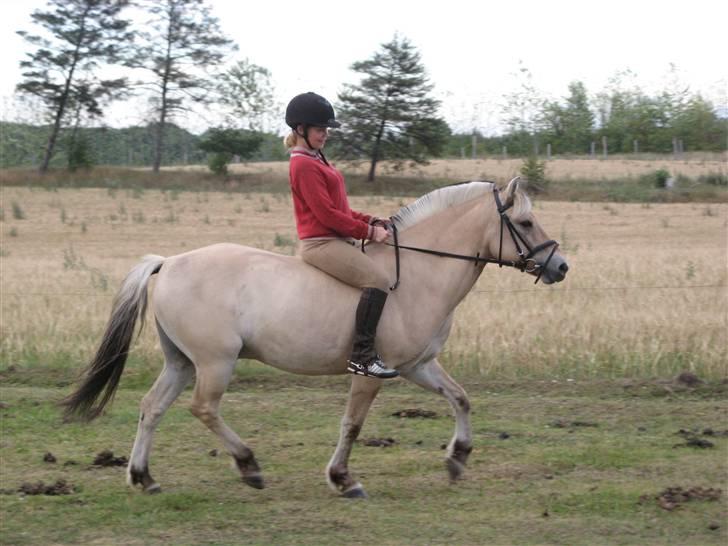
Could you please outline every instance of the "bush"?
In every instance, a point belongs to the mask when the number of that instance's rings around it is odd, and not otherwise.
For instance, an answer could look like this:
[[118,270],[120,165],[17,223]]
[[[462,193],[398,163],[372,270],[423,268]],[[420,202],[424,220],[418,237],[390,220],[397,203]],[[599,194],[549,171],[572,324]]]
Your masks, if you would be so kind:
[[227,152],[216,152],[209,155],[208,160],[208,166],[210,170],[214,173],[218,175],[226,175],[228,170],[227,167],[233,155]]
[[670,172],[664,169],[660,169],[646,174],[640,178],[640,181],[648,185],[650,185],[656,188],[662,189],[667,187],[667,183],[670,178]]
[[236,154],[242,159],[250,158],[259,148],[263,140],[261,134],[249,131],[225,128],[214,128],[207,131],[198,145],[199,148],[213,155],[208,158],[208,165],[211,171],[219,175],[227,173],[227,165]]
[[718,186],[728,186],[728,175],[720,173],[710,173],[706,175],[701,175],[698,179],[699,182],[711,185]]
[[69,171],[74,172],[79,169],[90,169],[94,164],[91,147],[89,142],[84,137],[71,139],[68,144],[67,157]]
[[546,192],[548,187],[548,181],[545,176],[545,162],[539,161],[537,157],[531,156],[524,160],[520,170],[521,173],[528,182],[528,187],[530,192],[536,194]]

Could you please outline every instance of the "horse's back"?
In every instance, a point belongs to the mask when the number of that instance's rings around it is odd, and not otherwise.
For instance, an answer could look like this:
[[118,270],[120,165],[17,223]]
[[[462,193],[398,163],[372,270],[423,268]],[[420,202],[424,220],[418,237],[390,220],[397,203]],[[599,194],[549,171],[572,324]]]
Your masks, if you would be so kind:
[[[195,361],[195,353],[209,352],[210,348],[221,355],[242,354],[299,373],[331,373],[332,362],[340,360],[341,353],[349,342],[344,340],[353,329],[353,310],[358,292],[296,258],[237,244],[220,243],[170,257],[163,264],[154,290],[153,301],[156,316],[166,333]],[[298,363],[289,363],[291,352],[297,354]]]

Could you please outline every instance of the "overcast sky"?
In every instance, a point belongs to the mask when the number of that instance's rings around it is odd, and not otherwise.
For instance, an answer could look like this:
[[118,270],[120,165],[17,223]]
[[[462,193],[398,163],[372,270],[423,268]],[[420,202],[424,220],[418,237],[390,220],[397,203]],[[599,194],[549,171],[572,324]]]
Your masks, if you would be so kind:
[[[503,96],[519,86],[515,73],[520,62],[532,72],[534,85],[551,99],[565,96],[569,82],[581,79],[591,93],[599,92],[617,71],[631,69],[636,75],[636,83],[649,93],[663,88],[672,62],[682,82],[724,108],[728,78],[726,38],[728,3],[724,0],[613,0],[609,1],[559,0],[440,1],[382,0],[295,2],[287,0],[209,0],[226,34],[241,46],[237,56],[269,69],[281,105],[297,93],[311,90],[323,94],[334,102],[343,83],[357,82],[357,75],[348,69],[352,62],[366,59],[396,34],[408,38],[419,51],[438,96],[443,102],[441,113],[454,129],[464,131],[475,127],[489,134],[499,129]],[[1,89],[4,119],[14,119],[10,98],[20,78],[18,64],[29,47],[14,33],[21,29],[33,31],[29,13],[46,5],[45,0],[0,0]],[[107,121],[116,126],[147,122],[137,100],[111,108]],[[196,116],[181,123],[193,129],[204,127],[206,120]]]

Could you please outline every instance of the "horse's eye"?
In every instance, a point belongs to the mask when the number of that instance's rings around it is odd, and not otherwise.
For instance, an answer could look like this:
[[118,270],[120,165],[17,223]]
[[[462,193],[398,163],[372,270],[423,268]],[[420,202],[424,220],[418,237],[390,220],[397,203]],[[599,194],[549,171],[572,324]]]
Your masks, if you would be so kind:
[[533,225],[531,221],[530,220],[527,220],[520,222],[520,225],[525,228],[531,228]]

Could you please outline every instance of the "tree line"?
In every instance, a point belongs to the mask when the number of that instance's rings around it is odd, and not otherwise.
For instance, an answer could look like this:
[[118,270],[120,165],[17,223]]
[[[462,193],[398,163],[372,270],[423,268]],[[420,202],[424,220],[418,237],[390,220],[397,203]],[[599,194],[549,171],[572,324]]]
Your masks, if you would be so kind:
[[[41,127],[3,123],[1,145],[3,167],[34,162],[43,173],[52,165],[66,164],[71,170],[97,163],[117,165],[150,165],[156,173],[162,164],[197,163],[207,159],[212,170],[223,173],[232,159],[285,159],[278,135],[264,131],[267,119],[277,119],[280,108],[275,104],[271,72],[245,59],[229,64],[238,47],[226,36],[204,0],[66,0],[49,0],[46,8],[34,11],[30,18],[42,33],[19,32],[32,48],[21,65],[24,75],[16,90],[42,103],[48,122]],[[591,97],[582,82],[572,82],[565,97],[558,101],[542,99],[527,68],[520,67],[521,86],[507,97],[503,111],[506,131],[500,136],[454,134],[438,112],[440,106],[417,49],[406,38],[396,35],[368,58],[350,65],[360,81],[346,84],[333,102],[345,127],[330,142],[332,156],[369,161],[369,180],[375,179],[377,164],[383,160],[423,163],[430,157],[463,155],[475,140],[487,154],[540,155],[548,148],[554,154],[582,154],[594,150],[594,141],[604,144],[612,152],[670,152],[679,138],[681,150],[726,150],[726,125],[709,102],[688,90],[673,88],[654,98],[615,79],[609,88]],[[110,102],[135,96],[149,98],[151,121],[144,126],[118,129],[96,127]],[[179,126],[179,119],[197,104],[216,109],[220,122],[200,135],[193,135]],[[141,10],[147,20],[137,29],[128,16],[131,9]],[[113,66],[125,75],[117,78],[101,77]]]

